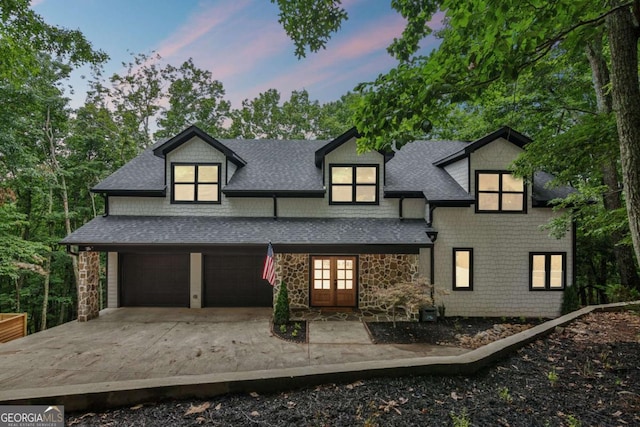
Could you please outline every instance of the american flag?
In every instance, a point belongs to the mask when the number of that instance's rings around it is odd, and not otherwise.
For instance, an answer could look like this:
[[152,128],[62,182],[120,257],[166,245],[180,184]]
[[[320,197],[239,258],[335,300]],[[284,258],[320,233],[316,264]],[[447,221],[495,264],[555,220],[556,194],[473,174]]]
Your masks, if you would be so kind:
[[269,241],[268,247],[267,254],[265,259],[262,278],[266,280],[274,287],[276,280],[274,255],[273,248]]

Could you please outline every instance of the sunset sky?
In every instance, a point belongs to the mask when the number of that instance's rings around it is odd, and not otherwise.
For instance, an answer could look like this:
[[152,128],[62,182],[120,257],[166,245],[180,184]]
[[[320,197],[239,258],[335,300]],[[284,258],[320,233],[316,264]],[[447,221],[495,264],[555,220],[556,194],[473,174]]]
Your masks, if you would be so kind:
[[[362,81],[369,81],[394,66],[394,61],[385,50],[394,38],[399,36],[404,26],[404,19],[390,8],[390,0],[345,0],[343,5],[349,14],[349,19],[329,43],[326,50],[299,60],[295,57],[293,45],[278,22],[277,7],[266,0],[33,0],[32,6],[48,23],[81,30],[94,46],[106,52],[112,58],[105,67],[107,76],[123,70],[121,63],[130,60],[132,53],[159,53],[165,62],[177,65],[191,57],[197,66],[211,71],[215,79],[221,81],[234,108],[238,108],[243,98],[251,99],[270,88],[277,88],[286,100],[292,90],[307,89],[311,98],[324,102],[336,99]],[[71,83],[78,91],[72,98],[75,107],[84,102],[84,89],[77,73]],[[435,41],[431,41],[422,46],[424,53],[436,47]]]

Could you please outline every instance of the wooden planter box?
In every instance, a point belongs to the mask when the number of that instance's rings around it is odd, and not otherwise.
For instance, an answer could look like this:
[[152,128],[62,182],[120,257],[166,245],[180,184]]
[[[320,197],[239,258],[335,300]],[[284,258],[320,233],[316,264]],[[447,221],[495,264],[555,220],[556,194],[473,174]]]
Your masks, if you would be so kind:
[[18,314],[14,313],[7,313],[5,314],[0,314],[0,343],[4,343],[27,335],[27,313],[22,313]]

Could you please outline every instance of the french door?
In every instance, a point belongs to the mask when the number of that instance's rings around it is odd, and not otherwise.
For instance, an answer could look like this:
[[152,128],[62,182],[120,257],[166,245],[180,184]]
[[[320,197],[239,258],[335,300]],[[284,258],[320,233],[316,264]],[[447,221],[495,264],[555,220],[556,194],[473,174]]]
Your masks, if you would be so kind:
[[350,256],[312,256],[311,261],[311,305],[322,307],[356,307],[357,283],[357,261],[356,257]]

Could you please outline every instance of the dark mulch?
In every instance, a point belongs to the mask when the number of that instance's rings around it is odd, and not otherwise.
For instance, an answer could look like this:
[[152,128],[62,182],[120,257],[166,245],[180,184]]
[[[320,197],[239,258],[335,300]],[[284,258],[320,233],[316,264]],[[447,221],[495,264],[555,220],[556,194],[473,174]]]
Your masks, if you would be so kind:
[[109,425],[169,425],[176,426],[199,425],[232,426],[463,426],[623,426],[640,425],[640,316],[629,313],[594,313],[563,328],[544,339],[532,343],[493,366],[471,376],[423,376],[366,380],[348,384],[328,384],[284,393],[227,395],[204,401],[173,401],[99,413],[69,414],[68,425],[104,426]]
[[367,322],[366,326],[369,331],[373,341],[380,344],[409,344],[416,343],[439,344],[454,344],[458,335],[467,335],[472,336],[480,332],[492,329],[495,324],[512,324],[516,325],[523,324],[535,325],[541,323],[545,319],[497,318],[486,317],[478,318],[448,317],[434,322],[396,322],[395,328],[392,322]]
[[307,325],[306,321],[291,321],[284,324],[272,324],[272,331],[274,335],[281,339],[292,342],[297,343],[307,343]]

